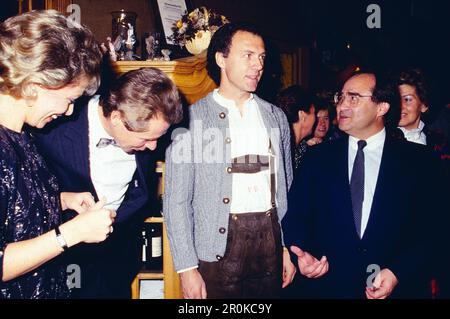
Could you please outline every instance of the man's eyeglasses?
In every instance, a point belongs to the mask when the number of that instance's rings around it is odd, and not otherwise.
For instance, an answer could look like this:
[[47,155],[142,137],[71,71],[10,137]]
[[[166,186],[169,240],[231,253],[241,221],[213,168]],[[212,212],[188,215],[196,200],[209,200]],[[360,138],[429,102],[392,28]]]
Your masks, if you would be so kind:
[[354,92],[349,92],[345,93],[341,92],[337,92],[334,96],[334,103],[337,105],[339,105],[343,103],[346,97],[348,97],[349,101],[349,103],[351,106],[355,106],[359,104],[360,98],[372,97],[372,95],[362,95],[358,93]]

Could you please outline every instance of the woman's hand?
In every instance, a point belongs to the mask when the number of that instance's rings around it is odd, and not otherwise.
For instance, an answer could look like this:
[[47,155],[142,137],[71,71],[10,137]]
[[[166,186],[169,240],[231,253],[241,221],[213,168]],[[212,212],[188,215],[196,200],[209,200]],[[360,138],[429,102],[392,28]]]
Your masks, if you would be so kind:
[[322,139],[318,137],[314,137],[310,139],[307,142],[308,145],[311,146],[319,144],[322,142]]
[[70,247],[80,242],[91,243],[98,243],[105,240],[113,230],[112,225],[116,216],[116,212],[102,207],[106,204],[106,198],[102,198],[99,202],[96,203],[84,213],[77,215],[76,217],[60,226],[60,230],[68,245]]
[[95,201],[93,195],[88,192],[79,193],[69,192],[61,192],[60,196],[62,209],[63,210],[71,209],[75,211],[79,214],[86,212],[87,210],[95,205]]

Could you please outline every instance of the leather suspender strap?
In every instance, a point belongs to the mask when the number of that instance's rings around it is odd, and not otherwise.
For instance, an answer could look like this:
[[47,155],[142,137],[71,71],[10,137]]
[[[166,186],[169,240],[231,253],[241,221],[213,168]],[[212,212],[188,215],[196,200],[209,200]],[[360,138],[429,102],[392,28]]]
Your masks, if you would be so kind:
[[275,166],[275,156],[272,148],[272,144],[270,138],[269,139],[269,151],[270,165],[269,163],[270,176],[271,186],[270,184],[271,194],[271,204],[272,208],[276,208],[276,199],[275,201],[276,193],[276,185]]

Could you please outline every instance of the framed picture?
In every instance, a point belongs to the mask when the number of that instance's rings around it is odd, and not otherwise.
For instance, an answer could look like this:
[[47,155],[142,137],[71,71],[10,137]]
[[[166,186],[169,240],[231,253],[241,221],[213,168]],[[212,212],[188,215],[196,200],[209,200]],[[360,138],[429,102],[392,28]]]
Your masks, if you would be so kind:
[[161,31],[163,35],[162,37],[165,44],[170,46],[174,46],[174,43],[168,39],[173,33],[171,28],[175,22],[179,20],[184,13],[192,10],[192,5],[191,1],[187,0],[151,0],[151,4],[155,14],[157,28]]

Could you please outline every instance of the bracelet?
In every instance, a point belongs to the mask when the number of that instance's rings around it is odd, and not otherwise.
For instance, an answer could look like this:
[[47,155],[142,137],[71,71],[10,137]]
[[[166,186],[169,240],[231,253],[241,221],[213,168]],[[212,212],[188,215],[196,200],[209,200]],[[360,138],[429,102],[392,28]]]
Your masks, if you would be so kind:
[[60,231],[59,226],[57,226],[55,227],[56,239],[58,243],[65,252],[68,248],[67,243],[62,235]]

